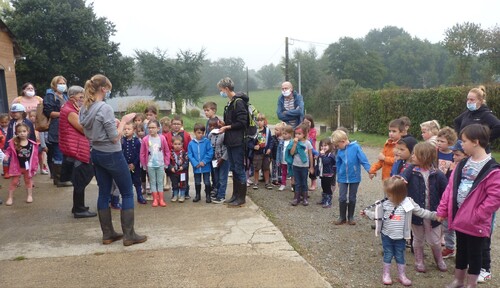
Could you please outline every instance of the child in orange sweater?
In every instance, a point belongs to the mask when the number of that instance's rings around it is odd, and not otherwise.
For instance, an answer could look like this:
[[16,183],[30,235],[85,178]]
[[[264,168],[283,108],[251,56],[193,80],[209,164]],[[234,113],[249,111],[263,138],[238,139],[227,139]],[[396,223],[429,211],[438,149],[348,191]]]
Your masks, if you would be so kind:
[[394,119],[389,124],[389,138],[384,145],[383,150],[379,153],[378,157],[378,161],[372,164],[369,172],[369,176],[371,180],[376,174],[377,170],[382,169],[382,180],[389,179],[392,167],[395,161],[394,156],[394,149],[397,143],[401,138],[402,134],[405,130],[405,126],[404,122],[400,119]]

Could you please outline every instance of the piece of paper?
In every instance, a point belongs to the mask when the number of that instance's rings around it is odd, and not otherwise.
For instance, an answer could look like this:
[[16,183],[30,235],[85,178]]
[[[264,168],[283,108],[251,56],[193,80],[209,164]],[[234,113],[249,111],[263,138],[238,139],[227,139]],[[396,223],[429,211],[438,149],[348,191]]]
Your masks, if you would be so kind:
[[30,169],[29,161],[25,161],[25,169],[28,170]]
[[211,130],[210,133],[211,134],[219,134],[220,132],[221,131],[217,128],[215,128]]
[[414,206],[412,202],[407,198],[405,198],[401,204],[401,205],[405,211],[406,212],[408,212],[414,209]]
[[216,168],[218,164],[218,160],[212,160],[212,167],[215,168]]
[[180,181],[186,181],[186,173],[181,173],[180,176]]

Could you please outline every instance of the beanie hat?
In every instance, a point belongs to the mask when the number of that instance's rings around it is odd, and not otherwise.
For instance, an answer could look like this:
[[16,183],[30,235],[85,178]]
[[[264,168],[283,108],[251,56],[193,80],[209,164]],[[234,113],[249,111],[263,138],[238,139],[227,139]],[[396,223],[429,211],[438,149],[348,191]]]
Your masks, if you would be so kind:
[[412,153],[413,153],[414,146],[419,142],[412,136],[408,136],[403,138],[399,141],[401,141],[405,143],[407,147],[411,154]]

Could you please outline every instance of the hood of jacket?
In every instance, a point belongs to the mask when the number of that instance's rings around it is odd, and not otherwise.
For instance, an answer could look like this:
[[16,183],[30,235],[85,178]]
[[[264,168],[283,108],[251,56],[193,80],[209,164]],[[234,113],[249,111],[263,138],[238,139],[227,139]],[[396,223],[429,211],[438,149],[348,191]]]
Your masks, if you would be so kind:
[[248,104],[249,102],[249,96],[247,95],[243,92],[236,92],[236,93],[231,100],[235,100],[235,98],[239,98],[243,100]]

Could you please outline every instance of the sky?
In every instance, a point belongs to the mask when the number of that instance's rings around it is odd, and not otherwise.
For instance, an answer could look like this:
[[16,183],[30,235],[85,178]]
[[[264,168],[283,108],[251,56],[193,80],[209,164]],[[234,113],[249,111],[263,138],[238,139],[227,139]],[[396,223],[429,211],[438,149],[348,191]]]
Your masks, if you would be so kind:
[[115,24],[117,32],[110,40],[120,44],[120,50],[123,55],[134,57],[136,49],[152,52],[157,48],[166,52],[168,56],[174,58],[179,51],[189,50],[196,53],[205,48],[206,58],[215,61],[221,58],[242,58],[250,69],[257,70],[268,64],[278,64],[285,53],[285,37],[289,38],[289,52],[291,56],[296,49],[308,50],[313,46],[320,56],[328,46],[343,37],[362,38],[373,29],[380,30],[386,26],[395,26],[403,29],[412,36],[435,43],[444,40],[445,31],[455,25],[470,22],[481,25],[482,29],[489,29],[500,24],[500,0],[488,0],[465,1],[433,0],[408,1],[400,0],[353,0],[349,1],[315,0],[300,1],[262,0],[245,1],[237,0],[169,0],[165,1],[151,0],[94,0],[94,11],[98,17],[105,17]]

